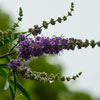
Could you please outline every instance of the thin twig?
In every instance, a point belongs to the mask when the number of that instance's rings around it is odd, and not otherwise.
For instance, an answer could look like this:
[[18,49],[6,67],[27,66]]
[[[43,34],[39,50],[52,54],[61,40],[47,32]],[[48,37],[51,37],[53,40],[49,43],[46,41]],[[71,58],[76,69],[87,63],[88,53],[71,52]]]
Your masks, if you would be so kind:
[[11,52],[3,55],[1,57],[0,55],[0,59],[1,59],[7,56],[8,54],[9,56],[16,53],[16,51],[13,51],[15,52]]

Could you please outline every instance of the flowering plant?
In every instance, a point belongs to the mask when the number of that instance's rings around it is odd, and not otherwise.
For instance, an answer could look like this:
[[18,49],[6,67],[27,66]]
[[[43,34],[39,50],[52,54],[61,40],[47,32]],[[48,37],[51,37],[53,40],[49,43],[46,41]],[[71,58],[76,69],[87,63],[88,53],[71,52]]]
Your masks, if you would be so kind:
[[[30,100],[30,97],[25,89],[18,83],[16,78],[19,75],[24,78],[27,79],[35,80],[41,82],[48,82],[50,83],[58,80],[65,81],[69,81],[72,79],[74,80],[79,77],[82,73],[83,72],[80,72],[74,76],[70,77],[65,77],[60,75],[59,73],[55,74],[51,74],[49,75],[45,72],[43,72],[31,71],[31,68],[27,67],[26,62],[30,60],[33,57],[37,57],[49,55],[58,54],[65,49],[66,51],[73,50],[73,52],[76,48],[77,47],[79,49],[84,48],[88,48],[86,47],[90,46],[93,48],[97,45],[99,48],[100,46],[100,41],[95,42],[94,40],[89,41],[87,38],[85,41],[80,40],[82,39],[70,38],[64,38],[62,35],[61,37],[53,36],[52,38],[48,37],[43,37],[45,36],[40,37],[39,34],[41,34],[43,28],[46,29],[47,29],[50,24],[54,26],[57,22],[60,23],[63,21],[66,21],[69,16],[72,16],[72,12],[74,11],[74,4],[72,1],[70,11],[67,16],[59,17],[55,20],[52,17],[49,22],[45,21],[42,22],[42,26],[34,25],[34,27],[33,28],[29,28],[27,32],[20,32],[16,33],[15,29],[17,28],[15,27],[19,27],[19,22],[23,20],[22,19],[23,13],[22,8],[19,8],[19,13],[18,22],[13,24],[12,28],[4,32],[2,31],[0,31],[0,46],[3,46],[10,42],[12,42],[12,45],[15,40],[18,42],[5,54],[4,55],[0,55],[0,59],[7,58],[7,63],[0,64],[0,75],[6,78],[7,80],[6,87],[7,87],[9,83],[13,84],[14,88],[13,90],[11,85],[9,85],[9,87],[12,95],[12,99],[15,100],[16,96],[16,87],[21,88],[21,89],[23,93],[28,95],[25,95],[28,100]],[[12,59],[11,55],[12,56],[13,55],[16,54],[16,57]],[[8,74],[4,74],[6,73],[4,69],[6,69],[8,70]],[[28,36],[33,35],[30,37]],[[12,78],[13,76],[13,80]]]

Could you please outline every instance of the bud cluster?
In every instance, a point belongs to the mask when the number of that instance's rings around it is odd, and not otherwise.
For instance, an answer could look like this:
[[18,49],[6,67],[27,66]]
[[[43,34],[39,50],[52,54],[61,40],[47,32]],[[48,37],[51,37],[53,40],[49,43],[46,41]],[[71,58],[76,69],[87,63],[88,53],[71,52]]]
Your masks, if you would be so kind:
[[41,34],[42,30],[41,27],[37,26],[39,25],[34,25],[34,28],[29,28],[28,32],[34,36],[39,35],[37,34]]
[[15,30],[16,27],[19,27],[19,25],[18,25],[20,21],[22,21],[23,12],[21,6],[19,9],[19,13],[18,22],[16,24],[15,22],[12,28],[12,30]]
[[9,69],[12,70],[13,74],[14,73],[18,72],[21,76],[27,79],[35,80],[41,82],[49,82],[49,83],[59,80],[63,81],[67,80],[65,81],[76,80],[74,79],[79,78],[79,76],[83,73],[81,72],[71,78],[69,77],[61,76],[60,74],[56,74],[55,76],[55,74],[51,74],[49,75],[45,72],[39,72],[33,71],[35,72],[30,71],[30,68],[26,67],[24,63],[19,59],[15,59],[17,60],[11,60],[9,64],[6,65],[9,66]]
[[49,22],[45,21],[42,22],[42,26],[40,26],[44,28],[47,29],[49,24],[54,25],[57,23],[55,22],[61,23],[62,21],[66,21],[68,16],[72,16],[72,11],[74,11],[74,3],[72,1],[71,5],[70,12],[69,11],[67,16],[59,17],[58,17],[55,21],[52,17]]
[[11,40],[10,39],[8,35],[12,33],[11,30],[4,31],[4,32],[0,30],[0,43],[4,44],[5,37],[7,40]]
[[37,72],[35,71],[33,72],[30,71],[26,73],[23,77],[27,79],[35,80],[41,82],[47,82],[51,83],[58,80],[62,81],[66,81],[75,80],[78,78],[79,78],[79,76],[83,73],[81,72],[74,76],[70,77],[61,76],[60,74],[51,74],[49,75],[45,72]]

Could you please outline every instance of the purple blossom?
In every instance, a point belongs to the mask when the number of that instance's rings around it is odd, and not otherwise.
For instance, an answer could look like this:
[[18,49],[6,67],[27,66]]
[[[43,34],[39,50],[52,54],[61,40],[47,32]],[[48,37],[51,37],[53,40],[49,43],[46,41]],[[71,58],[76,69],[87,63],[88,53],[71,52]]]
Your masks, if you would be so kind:
[[28,60],[32,57],[38,57],[42,56],[46,54],[57,54],[64,49],[71,50],[69,49],[74,50],[76,41],[76,39],[70,38],[71,39],[66,39],[62,37],[51,37],[53,38],[45,37],[38,37],[40,36],[36,37],[35,39],[29,38],[26,37],[24,41],[20,41],[19,45],[17,46],[19,55],[20,57],[26,60]]
[[11,60],[9,64],[6,65],[10,67],[9,68],[13,70],[13,72],[16,72],[17,71],[17,67],[22,65],[22,62],[18,59],[14,60]]
[[19,41],[24,41],[26,38],[27,37],[23,34],[21,34],[19,38],[21,40]]

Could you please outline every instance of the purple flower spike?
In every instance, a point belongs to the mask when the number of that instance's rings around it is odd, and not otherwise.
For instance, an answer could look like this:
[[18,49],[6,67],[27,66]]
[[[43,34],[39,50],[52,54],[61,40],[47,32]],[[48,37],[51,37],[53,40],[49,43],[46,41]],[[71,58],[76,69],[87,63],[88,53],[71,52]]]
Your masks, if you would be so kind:
[[[76,41],[76,39],[66,39],[62,37],[52,37],[54,38],[45,37],[47,38],[43,37],[39,37],[39,36],[34,39],[34,40],[31,38],[23,37],[26,39],[22,39],[17,47],[18,49],[19,57],[24,58],[22,59],[28,60],[32,57],[38,57],[42,56],[46,54],[57,54],[64,49],[70,50],[74,50]],[[22,36],[23,35],[19,36],[22,37]]]

